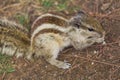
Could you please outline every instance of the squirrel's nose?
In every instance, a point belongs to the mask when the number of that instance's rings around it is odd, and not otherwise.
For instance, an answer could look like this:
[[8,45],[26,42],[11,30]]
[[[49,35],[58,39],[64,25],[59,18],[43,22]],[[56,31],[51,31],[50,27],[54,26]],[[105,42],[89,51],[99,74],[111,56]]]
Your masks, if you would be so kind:
[[106,31],[102,32],[101,32],[99,37],[102,38],[104,38],[106,33],[104,32]]

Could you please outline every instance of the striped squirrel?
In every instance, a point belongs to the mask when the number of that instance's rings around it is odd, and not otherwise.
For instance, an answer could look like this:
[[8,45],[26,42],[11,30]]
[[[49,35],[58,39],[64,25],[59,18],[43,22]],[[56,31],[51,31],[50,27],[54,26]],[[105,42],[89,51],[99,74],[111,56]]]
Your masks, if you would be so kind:
[[[37,18],[33,23],[31,27],[31,33],[27,32],[25,28],[20,26],[16,26],[16,24],[10,24],[10,22],[8,21],[4,21],[0,20],[0,35],[1,43],[0,41],[1,53],[5,54],[14,55],[15,55],[18,57],[23,55],[24,54],[29,59],[30,59],[34,56],[33,55],[36,57],[43,56],[47,62],[59,68],[66,69],[70,67],[70,64],[62,61],[57,60],[58,55],[60,51],[62,51],[65,47],[72,46],[76,49],[79,50],[87,47],[97,42],[98,43],[104,42],[105,31],[104,30],[98,21],[92,17],[86,14],[85,12],[81,11],[74,16],[70,19],[64,18],[64,17],[48,13],[46,14],[44,14]],[[28,34],[31,34],[31,37],[28,37]]]
[[76,49],[82,49],[91,45],[96,42],[98,43],[103,42],[104,42],[105,31],[104,30],[98,21],[92,17],[86,14],[85,12],[81,11],[74,16],[71,19],[67,19],[63,17],[57,15],[49,14],[45,14],[39,17],[34,21],[32,26],[31,29],[31,51],[33,54],[34,52],[36,56],[41,56],[41,55],[45,57],[46,61],[47,61],[51,64],[57,66],[59,68],[61,68],[66,69],[70,67],[70,64],[62,61],[60,61],[56,59],[58,56],[59,52],[63,50],[65,47],[72,46]]

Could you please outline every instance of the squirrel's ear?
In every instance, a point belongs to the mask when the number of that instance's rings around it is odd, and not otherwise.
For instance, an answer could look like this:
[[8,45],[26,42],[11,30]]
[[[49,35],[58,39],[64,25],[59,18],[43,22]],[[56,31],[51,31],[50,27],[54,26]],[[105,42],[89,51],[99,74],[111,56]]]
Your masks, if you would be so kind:
[[86,19],[87,15],[83,10],[78,11],[74,16],[72,16],[71,20],[81,20]]
[[75,14],[77,15],[72,16],[70,20],[69,21],[69,25],[71,25],[75,27],[80,28],[81,24],[81,21],[85,20],[87,17],[87,15],[84,11],[80,10],[80,11]]
[[82,19],[87,17],[87,14],[82,10],[80,10],[80,12],[79,10],[75,16],[77,18]]
[[85,15],[85,12],[82,10],[81,10],[77,12],[77,15],[81,15],[79,16]]

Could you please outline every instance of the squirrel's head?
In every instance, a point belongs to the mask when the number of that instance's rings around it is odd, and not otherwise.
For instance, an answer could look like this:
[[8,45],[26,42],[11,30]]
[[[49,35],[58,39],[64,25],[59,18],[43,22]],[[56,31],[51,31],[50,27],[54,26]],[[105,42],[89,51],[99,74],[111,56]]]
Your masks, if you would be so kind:
[[69,24],[69,25],[74,29],[70,31],[69,34],[71,40],[73,45],[77,50],[77,48],[81,49],[85,47],[89,46],[96,42],[97,42],[99,43],[104,41],[105,32],[101,25],[96,19],[91,16],[90,16],[84,12],[83,11],[79,11],[77,14],[70,19]]

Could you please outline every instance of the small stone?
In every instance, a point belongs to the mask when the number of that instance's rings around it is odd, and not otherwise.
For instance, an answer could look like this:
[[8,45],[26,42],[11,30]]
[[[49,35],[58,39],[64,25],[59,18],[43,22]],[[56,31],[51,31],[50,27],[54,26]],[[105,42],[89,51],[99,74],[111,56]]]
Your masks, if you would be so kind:
[[48,66],[45,66],[46,69]]
[[99,51],[94,51],[94,54],[97,54],[98,52]]
[[105,40],[102,44],[105,45],[106,45],[106,44]]
[[94,65],[94,62],[92,62],[91,65]]

